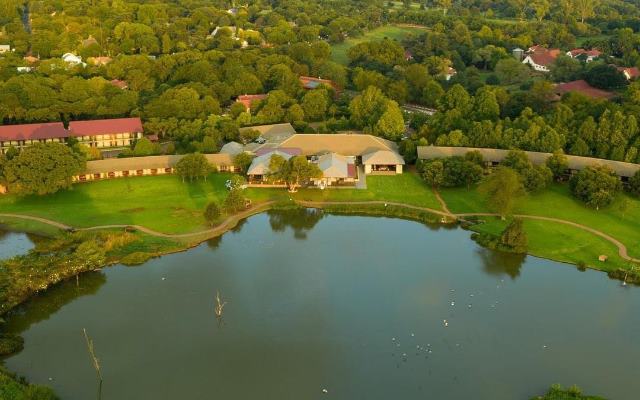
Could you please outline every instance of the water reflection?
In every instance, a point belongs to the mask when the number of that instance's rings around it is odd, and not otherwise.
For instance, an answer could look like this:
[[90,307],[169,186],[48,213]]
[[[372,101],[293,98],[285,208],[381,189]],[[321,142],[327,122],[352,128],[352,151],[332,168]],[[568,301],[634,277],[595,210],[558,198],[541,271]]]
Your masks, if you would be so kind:
[[509,276],[513,280],[520,276],[522,266],[526,258],[526,254],[517,254],[490,250],[483,248],[479,248],[477,252],[482,262],[483,267],[483,271],[490,275],[497,276],[499,277],[505,275]]
[[303,240],[307,238],[307,233],[314,228],[319,221],[325,216],[321,209],[307,208],[296,208],[291,210],[271,210],[267,212],[271,229],[275,232],[284,232],[288,227],[292,229],[294,233],[294,237],[297,239]]
[[[289,399],[323,398],[323,387],[334,399],[413,399],[430,397],[455,400],[473,398],[498,400],[529,399],[553,382],[581,386],[585,391],[623,400],[631,400],[640,389],[637,379],[640,350],[637,334],[640,323],[640,290],[624,290],[595,271],[578,274],[574,268],[545,260],[479,249],[466,230],[428,226],[398,219],[335,216],[316,210],[273,211],[251,217],[240,233],[216,238],[192,250],[155,259],[136,269],[117,267],[81,277],[79,289],[72,280],[31,301],[7,322],[13,331],[24,331],[25,350],[5,361],[7,367],[34,382],[52,385],[63,399],[80,400],[95,398],[95,375],[81,335],[84,327],[92,337],[104,372],[103,399]],[[216,292],[229,302],[222,319],[215,319]],[[497,284],[495,275],[512,277]]]
[[11,333],[20,333],[28,329],[34,324],[47,319],[52,315],[59,311],[63,306],[81,297],[96,294],[102,285],[106,284],[106,275],[101,271],[95,271],[82,274],[76,279],[71,279],[54,286],[45,292],[32,298],[24,304],[16,308],[11,314]]

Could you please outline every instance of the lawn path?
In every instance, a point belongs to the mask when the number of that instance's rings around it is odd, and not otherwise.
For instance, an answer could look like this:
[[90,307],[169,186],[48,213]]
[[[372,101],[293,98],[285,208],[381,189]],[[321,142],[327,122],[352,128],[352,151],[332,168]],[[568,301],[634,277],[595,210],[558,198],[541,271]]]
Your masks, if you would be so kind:
[[[268,210],[276,201],[271,201],[260,204],[238,214],[229,217],[216,227],[206,230],[196,232],[180,234],[169,234],[158,232],[140,225],[105,225],[79,229],[77,230],[93,230],[130,227],[152,236],[177,239],[204,236],[216,236],[224,232],[241,220],[257,213]],[[328,201],[324,202],[302,201],[296,201],[297,204],[307,207],[321,207],[327,205],[390,205],[427,212],[445,217],[452,217],[458,219],[466,217],[501,217],[496,213],[470,213],[452,214],[448,209],[444,201],[436,191],[437,197],[443,206],[444,211],[431,208],[411,205],[397,202],[381,201],[360,201],[354,202]],[[585,225],[557,218],[523,214],[514,215],[514,217],[560,223],[581,229],[601,237],[617,247],[619,256],[625,260],[640,263],[640,259],[629,256],[627,248],[623,243],[608,234]],[[53,220],[21,214],[10,214],[2,213],[0,217],[9,217],[36,221],[54,226],[61,229],[73,229],[72,227]]]
[[443,210],[448,214],[452,216],[454,216],[449,209],[446,203],[442,197],[441,196],[438,190],[434,189],[433,190],[433,191],[437,200],[438,200]]

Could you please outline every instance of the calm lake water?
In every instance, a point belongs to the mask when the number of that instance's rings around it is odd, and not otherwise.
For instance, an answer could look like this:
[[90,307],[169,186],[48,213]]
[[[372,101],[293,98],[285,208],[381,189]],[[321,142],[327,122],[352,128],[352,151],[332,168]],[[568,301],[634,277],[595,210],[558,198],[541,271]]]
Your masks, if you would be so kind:
[[[94,341],[104,378],[101,399],[426,399],[526,399],[543,392],[551,383],[577,384],[587,392],[604,395],[611,399],[636,399],[640,389],[640,289],[622,286],[599,272],[579,272],[574,267],[535,258],[502,255],[481,249],[469,239],[470,233],[456,228],[435,228],[399,219],[324,215],[309,211],[262,214],[252,217],[233,232],[186,252],[163,257],[138,267],[116,266],[80,277],[80,288],[74,281],[59,286],[25,305],[9,320],[9,329],[25,337],[25,350],[5,361],[6,366],[34,382],[52,386],[63,399],[96,399],[96,380],[81,329],[85,328]],[[215,318],[213,301],[218,290],[227,301],[222,322]]]
[[13,257],[18,255],[27,253],[34,245],[28,234],[21,233],[17,233],[5,230],[0,227],[0,260]]

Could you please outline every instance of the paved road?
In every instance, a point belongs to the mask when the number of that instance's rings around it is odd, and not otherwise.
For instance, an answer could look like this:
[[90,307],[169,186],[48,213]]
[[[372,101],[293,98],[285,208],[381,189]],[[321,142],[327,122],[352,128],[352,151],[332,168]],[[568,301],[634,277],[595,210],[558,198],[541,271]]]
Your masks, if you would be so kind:
[[[150,235],[165,238],[187,238],[203,236],[215,236],[222,233],[242,219],[268,209],[276,202],[266,202],[230,217],[214,228],[197,232],[178,234],[169,234],[156,231],[140,225],[106,225],[82,228],[78,230],[93,230],[130,227]],[[320,208],[324,205],[390,205],[427,212],[445,217],[456,219],[462,219],[466,217],[497,217],[501,215],[494,213],[466,213],[454,214],[449,211],[443,199],[436,193],[439,200],[443,205],[444,211],[431,208],[411,205],[396,202],[374,201],[342,202],[319,202],[297,201],[296,203],[306,207],[316,207]],[[640,259],[629,256],[627,248],[624,244],[615,238],[603,232],[579,223],[557,218],[523,214],[513,215],[520,218],[546,221],[559,223],[578,228],[596,235],[617,246],[620,257],[628,261],[640,263]],[[44,218],[27,215],[0,213],[0,217],[9,217],[35,221],[51,225],[61,229],[72,229],[72,227],[59,222]]]

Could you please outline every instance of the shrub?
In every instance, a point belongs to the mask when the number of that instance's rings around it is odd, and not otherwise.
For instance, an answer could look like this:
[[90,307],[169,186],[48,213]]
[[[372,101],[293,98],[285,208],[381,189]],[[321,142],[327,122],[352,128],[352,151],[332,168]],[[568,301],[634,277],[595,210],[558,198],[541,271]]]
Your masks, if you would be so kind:
[[24,341],[22,337],[16,335],[4,333],[5,334],[0,334],[0,356],[9,355],[20,351],[23,349]]
[[614,200],[616,193],[620,191],[622,187],[621,181],[618,177],[609,167],[602,165],[593,165],[587,167],[581,171],[570,180],[570,187],[573,194],[589,206],[597,209],[609,205]]
[[214,226],[218,219],[220,218],[221,214],[221,210],[217,202],[213,201],[208,204],[207,205],[204,212],[204,217],[207,222],[210,226]]

